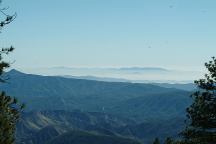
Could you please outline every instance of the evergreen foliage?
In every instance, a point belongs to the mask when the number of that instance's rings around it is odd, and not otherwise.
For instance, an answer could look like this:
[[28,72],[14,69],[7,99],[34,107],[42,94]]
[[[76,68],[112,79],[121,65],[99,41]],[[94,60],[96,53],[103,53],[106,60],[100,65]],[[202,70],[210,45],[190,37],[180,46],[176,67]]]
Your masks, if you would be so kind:
[[[17,99],[7,95],[6,94],[5,92],[0,92],[0,144],[13,144],[15,140],[15,133],[16,123],[19,117],[20,111],[24,106],[25,105],[22,105],[18,104]],[[6,81],[7,80],[4,75],[5,69],[10,67],[10,63],[3,60],[3,55],[7,55],[15,49],[12,46],[8,48],[2,48],[0,51],[0,82],[2,83]],[[4,11],[6,10],[5,7],[4,9],[0,9],[0,13],[4,16],[3,20],[0,20],[0,29],[6,25],[13,21],[16,16],[16,15],[11,16],[6,14]],[[1,4],[1,0],[0,2]]]
[[170,138],[168,137],[165,142],[165,144],[173,144],[174,141]]
[[212,60],[207,63],[205,63],[205,67],[207,68],[208,72],[209,73],[205,74],[205,78],[195,81],[195,83],[198,87],[200,89],[191,96],[194,100],[193,104],[188,108],[187,109],[187,117],[188,117],[186,129],[182,133],[185,138],[185,143],[195,144],[199,143],[200,144],[215,144],[216,142],[216,89],[216,61],[215,57],[212,57]]
[[154,142],[152,143],[155,144],[160,144],[159,138],[155,138]]
[[[198,90],[191,95],[193,102],[186,110],[187,114],[186,127],[181,134],[182,135],[184,139],[178,141],[174,141],[169,138],[166,139],[165,144],[215,144],[216,142],[216,58],[212,56],[212,60],[204,64],[206,68],[208,71],[206,75],[205,73],[205,77],[206,78],[197,80],[194,82],[197,86]],[[158,143],[158,139],[155,139],[154,144]]]

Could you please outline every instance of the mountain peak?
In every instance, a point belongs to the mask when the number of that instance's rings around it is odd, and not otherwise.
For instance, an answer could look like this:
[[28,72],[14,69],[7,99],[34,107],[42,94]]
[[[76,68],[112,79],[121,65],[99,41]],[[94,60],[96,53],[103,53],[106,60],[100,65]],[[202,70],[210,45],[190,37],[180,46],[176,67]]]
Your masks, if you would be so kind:
[[7,72],[7,74],[12,75],[16,75],[25,74],[15,69],[11,69],[11,70]]

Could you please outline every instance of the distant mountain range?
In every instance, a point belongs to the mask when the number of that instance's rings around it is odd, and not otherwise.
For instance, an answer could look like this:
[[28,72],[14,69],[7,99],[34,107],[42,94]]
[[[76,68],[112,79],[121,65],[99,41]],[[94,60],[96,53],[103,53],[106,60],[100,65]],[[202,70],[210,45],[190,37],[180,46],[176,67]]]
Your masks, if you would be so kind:
[[76,79],[91,80],[95,81],[110,82],[126,82],[131,83],[132,81],[125,79],[115,78],[103,77],[89,76],[77,76],[63,75],[65,76],[61,76],[59,77],[70,78]]
[[119,70],[134,71],[169,71],[168,69],[157,67],[121,67],[117,68],[109,67],[105,68],[107,67],[100,67],[102,68],[98,67],[88,67],[90,68],[86,67],[79,67],[81,68],[77,67],[53,67],[49,69],[63,69],[67,70],[66,69],[70,70],[79,69],[85,69],[83,70],[90,69],[94,69],[109,70],[114,70],[118,71]]
[[120,70],[131,71],[149,71],[153,72],[154,71],[165,72],[169,72],[169,70],[163,68],[155,67],[122,67],[124,68],[119,68]]
[[106,80],[109,78],[113,79],[117,79],[125,81],[125,80],[134,82],[138,82],[143,83],[148,82],[152,83],[153,82],[159,83],[157,82],[164,83],[187,83],[192,82],[197,79],[201,77],[203,74],[202,72],[198,71],[176,70],[167,69],[158,67],[131,67],[109,68],[93,68],[83,67],[79,68],[73,67],[72,68],[68,67],[54,67],[50,68],[44,68],[26,69],[22,69],[22,71],[33,74],[48,75],[52,76],[56,75],[63,76],[74,76],[78,77],[82,76],[86,77],[87,76],[101,78],[106,78]]
[[[37,144],[48,139],[47,143],[54,143],[52,140],[59,141],[71,135],[71,139],[66,140],[67,144],[81,136],[85,139],[79,139],[80,142],[85,142],[87,137],[93,140],[96,139],[112,139],[114,144],[117,142],[124,141],[126,136],[127,137],[140,140],[148,144],[156,136],[161,138],[163,137],[172,136],[176,137],[179,131],[183,128],[185,116],[185,110],[191,103],[190,94],[193,92],[172,88],[164,88],[172,86],[170,84],[165,86],[162,84],[159,86],[155,84],[149,84],[125,82],[109,82],[70,78],[66,78],[58,76],[43,76],[23,73],[15,70],[14,69],[4,75],[10,80],[6,83],[0,85],[0,89],[5,91],[9,94],[16,97],[22,102],[26,103],[27,106],[21,122],[18,126],[18,134],[19,140],[18,144],[25,142],[24,144]],[[138,143],[135,139],[127,142]]]
[[160,81],[156,82],[140,80],[132,80],[122,79],[114,78],[102,77],[86,76],[71,76],[67,75],[69,76],[61,76],[61,77],[77,79],[92,80],[96,81],[109,82],[119,82],[136,83],[143,83],[155,85],[167,88],[174,88],[182,90],[191,91],[195,90],[196,88],[195,84],[191,83],[180,83],[176,82],[176,83],[173,81],[169,81],[172,83],[161,83]]
[[18,97],[21,101],[27,104],[27,110],[69,110],[78,109],[86,111],[97,112],[103,112],[115,114],[133,118],[137,120],[141,120],[155,118],[167,118],[184,115],[185,108],[190,104],[190,100],[189,96],[191,92],[189,92],[173,88],[165,88],[158,86],[150,84],[113,82],[105,82],[89,80],[85,80],[68,78],[57,77],[53,76],[43,76],[27,74],[22,73],[15,70],[8,72],[7,74],[10,79],[9,83],[0,86],[0,89],[7,91],[11,95]]

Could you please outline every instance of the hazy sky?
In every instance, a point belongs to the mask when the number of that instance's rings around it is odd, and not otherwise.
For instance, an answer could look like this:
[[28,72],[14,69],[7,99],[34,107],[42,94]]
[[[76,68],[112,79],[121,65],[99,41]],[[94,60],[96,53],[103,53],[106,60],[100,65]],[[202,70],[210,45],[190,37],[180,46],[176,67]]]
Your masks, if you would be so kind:
[[51,67],[55,66],[78,67],[111,67],[134,66],[155,66],[169,68],[176,68],[180,69],[185,68],[191,69],[202,68],[204,62],[210,60],[210,57],[216,55],[216,0],[57,0],[3,0],[2,6],[10,6],[8,13],[17,12],[18,16],[16,20],[5,28],[0,35],[1,46],[15,45],[16,49],[10,57],[11,60],[16,60],[13,67]]

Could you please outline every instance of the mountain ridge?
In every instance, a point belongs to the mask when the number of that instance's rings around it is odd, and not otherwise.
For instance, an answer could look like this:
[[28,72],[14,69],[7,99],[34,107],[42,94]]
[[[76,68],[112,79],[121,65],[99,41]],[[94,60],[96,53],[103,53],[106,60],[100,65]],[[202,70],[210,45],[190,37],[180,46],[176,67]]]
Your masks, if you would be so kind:
[[173,88],[165,88],[149,84],[143,84],[120,82],[103,82],[91,80],[82,80],[78,79],[64,78],[57,76],[44,76],[22,73],[17,74],[16,71],[8,72],[9,81],[0,85],[0,89],[5,90],[10,95],[17,97],[21,103],[23,102],[27,104],[25,111],[24,117],[21,117],[21,123],[17,126],[18,132],[19,142],[23,141],[26,144],[40,144],[45,139],[50,139],[50,140],[59,136],[62,140],[61,134],[64,138],[64,133],[70,132],[73,130],[80,130],[107,135],[114,137],[122,136],[135,138],[141,140],[146,143],[150,144],[155,135],[160,138],[166,137],[172,135],[176,137],[180,129],[182,128],[185,117],[185,110],[191,103],[190,92]]

